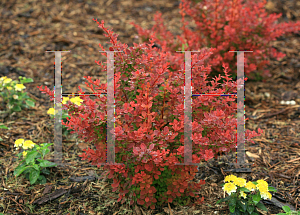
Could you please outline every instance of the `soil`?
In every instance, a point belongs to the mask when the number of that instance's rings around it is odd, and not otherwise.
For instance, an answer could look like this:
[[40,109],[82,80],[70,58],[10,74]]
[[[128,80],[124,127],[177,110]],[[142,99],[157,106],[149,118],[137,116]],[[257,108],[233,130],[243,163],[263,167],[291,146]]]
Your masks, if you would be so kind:
[[[14,141],[21,138],[38,143],[53,143],[53,122],[46,112],[53,104],[47,95],[41,93],[37,86],[46,86],[52,90],[54,85],[54,54],[44,52],[48,50],[71,50],[62,54],[62,71],[63,93],[76,93],[79,87],[86,89],[83,76],[90,76],[94,79],[100,79],[104,84],[106,75],[94,61],[107,61],[100,53],[99,42],[108,50],[108,40],[92,19],[105,20],[106,26],[113,27],[114,32],[120,35],[118,39],[129,46],[139,42],[135,28],[128,23],[132,21],[148,29],[154,24],[153,17],[156,11],[162,12],[166,25],[175,34],[181,34],[180,26],[179,1],[175,0],[121,0],[96,1],[72,0],[1,0],[0,5],[1,21],[0,32],[0,77],[6,76],[15,80],[20,76],[32,78],[35,82],[26,84],[27,95],[36,100],[36,107],[9,114],[1,114],[0,119],[10,130],[0,129],[0,177],[0,214],[143,214],[229,214],[228,206],[224,204],[216,205],[217,200],[224,197],[221,185],[225,176],[231,173],[251,181],[263,179],[278,190],[273,196],[271,201],[263,201],[269,212],[260,211],[261,214],[277,214],[283,211],[280,206],[288,205],[295,210],[299,210],[300,200],[300,145],[299,141],[300,127],[300,34],[294,34],[280,38],[272,45],[287,55],[281,62],[273,59],[268,68],[273,76],[265,81],[247,81],[245,85],[245,103],[246,129],[255,130],[259,128],[265,131],[263,135],[253,139],[255,144],[249,143],[245,144],[246,154],[246,162],[253,163],[246,172],[232,172],[239,169],[229,165],[235,161],[233,152],[199,165],[199,172],[194,180],[205,180],[206,183],[199,192],[199,196],[205,198],[204,204],[193,206],[179,206],[172,203],[158,207],[154,210],[144,209],[138,205],[131,206],[117,202],[118,194],[113,192],[111,185],[113,181],[103,176],[105,171],[81,160],[78,156],[87,145],[74,136],[63,136],[63,149],[66,166],[52,168],[46,184],[32,186],[25,177],[14,177],[13,172],[17,165]],[[265,6],[270,13],[283,13],[278,22],[299,20],[300,8],[299,1],[272,0]],[[280,102],[295,100],[296,105],[285,105]],[[6,108],[3,103],[0,107],[2,111]]]

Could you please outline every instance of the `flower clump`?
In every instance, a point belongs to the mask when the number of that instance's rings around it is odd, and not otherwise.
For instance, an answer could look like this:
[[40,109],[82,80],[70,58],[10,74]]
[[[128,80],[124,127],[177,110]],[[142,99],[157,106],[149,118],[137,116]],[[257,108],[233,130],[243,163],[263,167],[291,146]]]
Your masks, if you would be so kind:
[[26,140],[26,141],[23,139],[17,139],[15,142],[15,146],[17,150],[21,147],[24,149],[32,149],[35,145],[35,143],[30,140]]
[[[269,191],[267,182],[263,180],[258,180],[256,185],[250,181],[246,183],[246,180],[242,178],[239,178],[233,175],[228,175],[230,176],[226,176],[224,182],[229,182],[224,184],[223,190],[229,195],[231,195],[231,193],[235,193],[237,190],[237,186],[240,187],[244,187],[251,191],[253,191],[257,190],[260,192],[261,198],[266,199],[271,199],[272,197],[271,193],[267,191]],[[243,198],[246,198],[247,194],[242,191],[240,193]]]
[[25,91],[23,90],[27,88],[23,85],[26,83],[29,83],[34,81],[30,78],[26,78],[21,76],[19,76],[19,80],[13,80],[11,79],[6,76],[2,77],[0,77],[0,101],[4,102],[6,105],[6,111],[4,112],[11,112],[9,113],[21,111],[23,107],[27,108],[36,106],[35,105],[35,100],[29,97]]
[[[67,104],[68,101],[71,101],[72,103],[77,105],[80,106],[82,105],[82,101],[84,100],[80,99],[80,97],[74,97],[70,99],[67,97],[63,97],[62,105],[63,104]],[[48,109],[47,114],[52,115],[56,114],[55,113],[55,109],[53,108],[49,108],[49,111]]]

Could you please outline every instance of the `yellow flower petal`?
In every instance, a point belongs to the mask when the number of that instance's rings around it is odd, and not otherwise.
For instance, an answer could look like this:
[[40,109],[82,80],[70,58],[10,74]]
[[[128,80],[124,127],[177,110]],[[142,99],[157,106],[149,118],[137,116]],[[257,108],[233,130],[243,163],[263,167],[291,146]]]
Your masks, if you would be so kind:
[[65,104],[70,100],[68,97],[63,97],[63,99],[62,103]]
[[240,193],[243,198],[246,199],[247,197],[246,192],[245,194],[242,190]]
[[9,83],[13,80],[11,78],[7,78],[2,82],[5,84]]
[[254,191],[256,189],[256,185],[250,181],[248,182],[247,183],[245,187],[246,188],[251,191]]
[[15,142],[15,147],[17,148],[23,145],[24,141],[24,139],[17,139]]
[[50,108],[47,112],[47,114],[52,115],[54,115],[55,111],[55,109],[54,108]]
[[226,176],[224,181],[227,182],[233,181],[232,182],[236,179],[237,179],[237,177],[233,175],[229,175],[227,176]]
[[23,149],[32,149],[34,147],[35,143],[34,143],[30,140],[26,140],[28,141],[25,141],[23,145]]
[[242,178],[238,178],[233,181],[233,182],[236,186],[243,187],[246,185],[246,180]]
[[228,195],[231,195],[231,193],[236,192],[237,187],[232,183],[230,182],[228,183],[226,183],[222,189],[228,193]]
[[20,91],[21,91],[26,88],[23,84],[16,84],[15,86],[15,90]]
[[26,151],[23,151],[22,155],[23,153],[23,157],[24,157],[28,154],[27,153]]

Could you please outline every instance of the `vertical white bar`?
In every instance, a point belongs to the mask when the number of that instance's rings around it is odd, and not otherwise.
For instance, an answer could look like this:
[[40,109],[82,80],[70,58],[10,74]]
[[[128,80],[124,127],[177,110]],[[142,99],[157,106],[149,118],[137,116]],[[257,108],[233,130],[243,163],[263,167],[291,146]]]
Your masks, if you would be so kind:
[[115,121],[114,112],[114,101],[115,103],[114,94],[114,52],[112,51],[107,51],[107,58],[108,56],[107,63],[107,163],[110,164],[115,164],[115,124],[114,119]]
[[58,164],[59,165],[61,165],[62,161],[62,126],[61,121],[62,117],[61,96],[62,92],[61,79],[61,52],[56,50],[55,55],[55,103],[54,132],[54,162]]

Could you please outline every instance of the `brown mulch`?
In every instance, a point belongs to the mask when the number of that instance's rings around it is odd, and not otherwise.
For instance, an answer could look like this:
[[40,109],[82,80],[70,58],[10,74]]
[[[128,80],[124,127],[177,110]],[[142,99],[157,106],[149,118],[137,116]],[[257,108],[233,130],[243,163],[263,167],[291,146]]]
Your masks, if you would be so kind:
[[[264,82],[247,81],[245,87],[246,101],[246,128],[252,130],[259,128],[265,131],[264,135],[254,138],[255,144],[246,143],[246,161],[255,165],[249,166],[250,171],[240,172],[231,172],[238,170],[228,164],[234,162],[231,154],[214,159],[199,166],[200,171],[195,180],[204,179],[206,183],[199,192],[205,198],[204,204],[193,207],[184,207],[168,204],[154,210],[145,210],[138,206],[123,205],[117,202],[118,195],[112,192],[111,186],[112,180],[104,177],[104,171],[80,160],[78,155],[86,145],[74,136],[63,137],[64,162],[68,163],[68,166],[52,168],[47,184],[31,186],[27,180],[21,177],[15,179],[13,172],[16,165],[16,153],[13,148],[14,140],[21,138],[40,143],[53,142],[53,122],[46,112],[53,104],[46,95],[42,94],[37,87],[43,85],[53,90],[54,54],[44,52],[48,50],[70,50],[71,52],[62,54],[62,71],[63,93],[76,93],[79,85],[85,90],[83,75],[106,82],[106,75],[94,61],[107,61],[99,52],[99,42],[108,50],[108,40],[92,19],[105,20],[106,26],[113,27],[114,32],[119,34],[119,40],[131,46],[139,41],[135,36],[137,34],[133,26],[129,24],[132,20],[148,30],[154,23],[153,16],[156,11],[161,11],[169,29],[175,33],[180,33],[179,0],[145,0],[141,1],[125,0],[120,1],[112,0],[105,1],[61,0],[48,1],[44,0],[1,0],[0,5],[1,22],[0,31],[0,77],[5,76],[16,79],[20,76],[33,78],[34,82],[26,84],[28,95],[36,101],[36,106],[11,115],[0,114],[0,122],[11,128],[8,130],[0,129],[0,163],[0,213],[9,214],[165,214],[229,214],[228,207],[215,205],[216,201],[224,196],[220,185],[225,176],[231,173],[249,180],[264,179],[272,186],[278,189],[271,201],[263,201],[269,212],[264,214],[276,214],[282,212],[281,205],[288,205],[296,210],[300,207],[300,86],[300,33],[280,38],[272,45],[288,56],[281,61],[272,60],[269,69],[273,76]],[[295,0],[284,1],[272,0],[266,6],[269,12],[284,13],[280,21],[299,20],[300,4]],[[297,105],[281,105],[282,100],[286,101],[295,100]],[[5,108],[0,106],[1,111]]]

